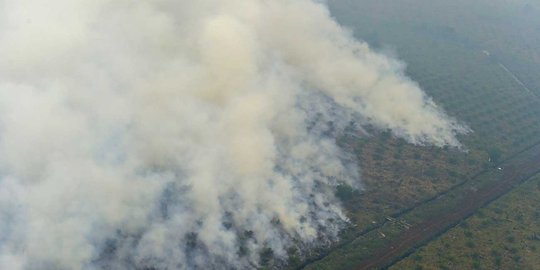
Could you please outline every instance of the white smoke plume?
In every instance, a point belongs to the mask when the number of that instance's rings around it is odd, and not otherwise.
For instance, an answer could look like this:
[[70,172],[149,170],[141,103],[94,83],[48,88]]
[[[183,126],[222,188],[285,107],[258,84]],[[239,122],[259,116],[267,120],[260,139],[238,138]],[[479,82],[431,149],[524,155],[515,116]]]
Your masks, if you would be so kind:
[[117,0],[0,0],[0,269],[172,269],[253,268],[259,265],[261,251],[271,249],[275,258],[286,258],[287,248],[295,245],[314,246],[333,240],[346,219],[331,189],[341,182],[359,186],[357,168],[335,144],[334,135],[351,121],[387,129],[412,143],[460,146],[454,135],[467,130],[443,114],[416,84],[403,76],[403,67],[399,62],[373,52],[333,21],[325,5],[313,0],[196,0],[157,0],[139,1]]

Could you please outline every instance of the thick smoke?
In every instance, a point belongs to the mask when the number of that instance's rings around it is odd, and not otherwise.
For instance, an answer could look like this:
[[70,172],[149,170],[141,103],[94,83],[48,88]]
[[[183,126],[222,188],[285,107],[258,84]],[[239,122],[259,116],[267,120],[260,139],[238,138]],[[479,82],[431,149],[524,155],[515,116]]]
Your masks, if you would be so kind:
[[355,163],[335,145],[335,135],[352,121],[388,130],[412,143],[460,146],[454,135],[467,130],[443,114],[415,83],[404,77],[401,63],[371,51],[365,43],[359,42],[332,20],[325,6],[313,0],[226,0],[158,0],[140,1],[114,0],[1,0],[0,5],[0,206],[0,269],[167,269],[250,268],[259,265],[259,254],[271,250],[276,258],[285,258],[290,246],[310,247],[333,241],[346,219],[333,195],[332,188],[341,183],[359,186]]

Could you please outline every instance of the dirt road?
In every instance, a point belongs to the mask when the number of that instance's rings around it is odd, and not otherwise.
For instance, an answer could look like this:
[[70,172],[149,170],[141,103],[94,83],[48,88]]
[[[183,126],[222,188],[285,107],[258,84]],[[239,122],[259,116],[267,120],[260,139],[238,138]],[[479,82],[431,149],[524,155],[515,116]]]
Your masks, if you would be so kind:
[[422,245],[474,213],[478,209],[508,192],[516,185],[530,178],[540,172],[540,153],[532,156],[527,160],[519,165],[515,165],[504,168],[501,178],[498,182],[492,185],[480,188],[476,190],[471,190],[457,206],[450,209],[446,212],[414,225],[408,230],[404,232],[389,244],[359,264],[355,269],[361,270],[368,269],[378,269],[387,267],[406,254],[415,248]]

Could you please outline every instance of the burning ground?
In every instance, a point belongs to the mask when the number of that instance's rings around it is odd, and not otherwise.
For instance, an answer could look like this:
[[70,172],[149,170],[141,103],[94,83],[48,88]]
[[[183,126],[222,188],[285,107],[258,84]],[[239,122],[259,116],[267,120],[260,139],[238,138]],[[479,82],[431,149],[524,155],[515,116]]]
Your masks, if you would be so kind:
[[333,21],[324,5],[310,0],[244,1],[175,1],[161,0],[140,2],[100,0],[51,1],[5,0],[0,3],[0,154],[0,269],[170,269],[251,268],[259,265],[261,253],[270,251],[275,258],[286,258],[286,249],[294,245],[307,248],[332,242],[347,220],[333,194],[334,187],[342,183],[361,188],[355,160],[335,145],[335,135],[351,124],[359,131],[365,124],[386,130],[415,144],[460,146],[454,135],[468,130],[448,117],[410,80],[403,75],[404,66],[398,61],[374,52]]

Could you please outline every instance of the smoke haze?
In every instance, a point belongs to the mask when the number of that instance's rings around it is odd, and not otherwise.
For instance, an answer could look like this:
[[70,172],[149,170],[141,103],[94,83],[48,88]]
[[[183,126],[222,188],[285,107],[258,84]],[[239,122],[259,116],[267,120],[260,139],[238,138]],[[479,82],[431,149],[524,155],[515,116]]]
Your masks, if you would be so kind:
[[398,61],[373,52],[334,22],[325,6],[313,0],[196,1],[180,0],[127,1],[123,0],[0,0],[0,209],[0,269],[170,269],[249,268],[258,266],[260,251],[271,249],[277,258],[286,258],[287,248],[294,246],[310,247],[332,242],[347,220],[333,194],[333,187],[341,183],[360,187],[356,162],[335,145],[335,135],[352,122],[388,130],[412,143],[460,147],[455,135],[468,130],[448,117],[410,80],[403,75],[403,65]]

